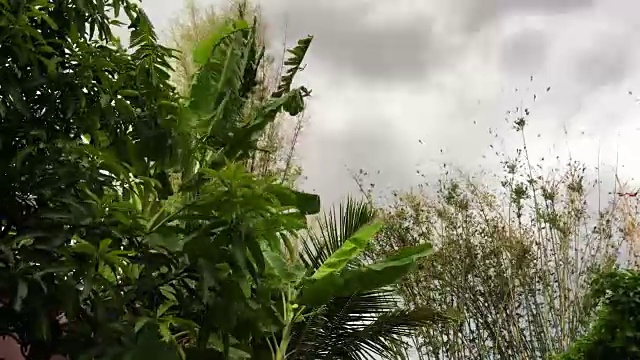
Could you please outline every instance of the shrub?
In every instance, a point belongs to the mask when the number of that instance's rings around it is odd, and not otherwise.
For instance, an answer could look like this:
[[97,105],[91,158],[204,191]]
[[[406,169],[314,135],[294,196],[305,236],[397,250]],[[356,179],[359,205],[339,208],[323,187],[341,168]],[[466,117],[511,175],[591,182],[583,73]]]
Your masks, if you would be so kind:
[[631,360],[640,358],[640,272],[631,270],[621,270],[613,272],[608,272],[598,277],[594,282],[591,293],[595,301],[596,316],[587,333],[576,341],[567,352],[557,357],[558,360],[586,360],[609,359]]

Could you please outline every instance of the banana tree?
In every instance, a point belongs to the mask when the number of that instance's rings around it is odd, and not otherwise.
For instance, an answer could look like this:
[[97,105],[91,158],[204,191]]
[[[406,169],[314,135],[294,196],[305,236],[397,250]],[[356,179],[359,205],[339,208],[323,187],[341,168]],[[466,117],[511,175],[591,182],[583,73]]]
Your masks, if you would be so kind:
[[[305,226],[305,215],[319,211],[319,198],[315,195],[298,192],[267,178],[255,178],[241,165],[258,150],[257,141],[265,127],[274,121],[279,112],[295,115],[301,111],[309,91],[303,87],[292,88],[293,77],[299,69],[312,37],[303,38],[291,51],[286,70],[276,91],[264,102],[256,104],[249,100],[256,83],[256,72],[264,52],[256,43],[256,26],[240,18],[227,21],[196,48],[193,59],[200,64],[187,98],[180,102],[172,129],[175,133],[167,158],[152,164],[174,181],[159,183],[160,187],[135,188],[128,192],[132,199],[144,205],[138,208],[147,210],[146,239],[154,251],[168,252],[169,261],[165,261],[156,272],[147,273],[148,277],[171,278],[171,284],[164,284],[160,294],[163,299],[154,316],[139,316],[136,321],[136,333],[158,328],[163,341],[178,344],[179,356],[188,359],[211,358],[261,358],[263,338],[279,331],[287,322],[279,318],[273,304],[282,301],[284,294],[276,284],[265,280],[265,251],[279,253],[281,248],[293,248],[289,239]],[[159,190],[169,194],[166,201],[156,202]],[[148,193],[152,194],[148,201],[140,198]],[[145,279],[150,285],[157,282]]]
[[392,285],[415,267],[418,260],[428,255],[432,247],[427,243],[403,250],[377,262],[367,262],[363,260],[363,254],[383,224],[375,218],[375,213],[368,203],[348,199],[338,212],[332,211],[320,221],[319,230],[310,234],[305,240],[296,266],[288,266],[281,257],[267,251],[268,268],[276,278],[282,279],[284,288],[288,289],[284,297],[290,302],[283,305],[282,315],[287,325],[280,337],[272,339],[274,359],[364,359],[379,356],[387,358],[397,356],[403,345],[403,341],[415,330],[429,322],[447,320],[445,316],[425,307],[412,309],[401,308]]

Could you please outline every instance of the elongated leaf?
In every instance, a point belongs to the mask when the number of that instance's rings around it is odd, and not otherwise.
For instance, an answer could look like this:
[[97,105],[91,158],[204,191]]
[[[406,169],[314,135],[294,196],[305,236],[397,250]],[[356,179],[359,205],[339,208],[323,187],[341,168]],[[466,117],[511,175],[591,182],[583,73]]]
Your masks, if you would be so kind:
[[21,310],[23,300],[24,300],[28,293],[28,284],[25,280],[19,279],[18,281],[15,299],[14,302],[14,308],[17,312]]
[[292,56],[286,60],[284,64],[287,68],[280,81],[278,88],[272,96],[275,97],[279,97],[290,91],[294,76],[302,69],[302,63],[311,43],[313,39],[313,36],[308,36],[299,40],[297,44],[293,49],[289,49],[288,52]]
[[311,194],[294,190],[293,193],[295,197],[295,205],[304,215],[308,215],[317,214],[320,210],[321,205],[319,196],[315,194]]
[[[248,28],[245,21],[238,28],[219,38],[211,50],[207,60],[195,75],[190,92],[189,108],[196,116],[195,128],[201,140],[207,143],[208,148],[202,156],[202,163],[210,164],[213,156],[228,145],[239,144],[231,140],[240,137],[237,133],[239,128],[244,122],[243,118],[248,100],[246,95],[252,91],[256,84],[255,77],[251,79],[251,74],[255,74],[254,68],[257,64],[256,55],[261,52],[256,49],[255,36],[255,26]],[[241,153],[255,147],[247,138],[243,137],[236,153]],[[225,154],[228,159],[236,159],[233,155]]]
[[233,136],[224,152],[226,159],[236,159],[240,160],[250,155],[256,148],[256,144],[265,128],[275,120],[279,112],[285,111],[294,117],[304,109],[304,104],[302,90],[298,88],[291,91],[278,98],[275,98],[267,102],[257,113],[254,119],[250,120],[247,124],[236,130]]
[[428,255],[432,248],[430,244],[423,244],[410,248],[404,249],[380,262],[365,266],[352,270],[346,270],[339,273],[333,272],[319,279],[315,278],[310,279],[304,284],[298,299],[298,303],[317,306],[324,304],[335,297],[346,296],[383,287],[394,283],[411,271],[418,259]]
[[193,53],[193,59],[196,64],[203,65],[208,61],[214,48],[220,43],[223,38],[232,34],[237,31],[250,28],[248,24],[244,19],[238,19],[234,21],[224,24],[214,31],[197,45]]
[[311,278],[319,279],[327,275],[341,271],[347,263],[361,254],[375,235],[382,228],[382,222],[378,221],[374,221],[373,223],[361,227],[357,232],[344,242],[342,246],[330,256],[314,274]]

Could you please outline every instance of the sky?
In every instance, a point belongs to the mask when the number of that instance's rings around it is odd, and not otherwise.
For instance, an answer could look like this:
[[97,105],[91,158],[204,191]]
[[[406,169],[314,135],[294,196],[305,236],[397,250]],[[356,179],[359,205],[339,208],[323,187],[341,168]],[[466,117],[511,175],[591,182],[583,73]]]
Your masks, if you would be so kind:
[[[557,154],[564,163],[570,158],[585,162],[594,172],[598,165],[605,184],[612,184],[616,164],[620,177],[633,185],[640,172],[636,157],[640,150],[640,25],[640,1],[634,0],[265,0],[257,2],[269,27],[268,38],[277,52],[283,43],[293,45],[298,38],[311,34],[314,40],[306,60],[307,66],[297,79],[298,83],[312,89],[313,96],[309,103],[307,124],[300,140],[298,156],[306,177],[301,186],[320,195],[327,206],[358,190],[349,172],[363,169],[379,191],[404,190],[440,176],[443,164],[471,173],[499,171],[500,153],[511,154],[522,142],[521,134],[512,131],[513,116],[506,111],[527,108],[530,113],[525,134],[532,159],[545,158],[545,166],[554,167]],[[142,5],[162,35],[184,6],[181,1],[144,0]],[[200,4],[220,5],[221,1],[200,0]]]

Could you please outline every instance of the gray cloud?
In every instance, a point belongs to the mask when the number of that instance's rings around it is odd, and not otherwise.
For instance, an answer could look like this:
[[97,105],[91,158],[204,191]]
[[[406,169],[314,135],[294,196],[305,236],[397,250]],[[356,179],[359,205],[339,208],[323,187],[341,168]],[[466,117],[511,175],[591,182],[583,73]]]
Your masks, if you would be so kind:
[[364,80],[388,82],[403,82],[420,81],[426,74],[441,58],[443,51],[431,28],[429,19],[423,17],[406,21],[376,24],[366,18],[373,8],[373,4],[361,1],[338,3],[330,1],[284,0],[279,2],[275,1],[272,9],[272,14],[286,15],[287,27],[287,36],[297,38],[313,33],[315,38],[310,60],[316,59],[342,75]]
[[449,10],[459,18],[459,24],[461,30],[473,32],[478,30],[489,23],[493,22],[501,17],[516,13],[535,14],[560,14],[579,9],[592,6],[595,0],[450,0]]
[[[286,15],[288,36],[296,38],[310,34],[315,35],[315,44],[309,58],[310,62],[315,59],[340,74],[355,79],[393,84],[422,82],[435,72],[444,70],[449,63],[457,61],[467,45],[474,40],[473,33],[506,16],[516,13],[560,14],[593,6],[593,0],[450,0],[444,3],[429,2],[427,8],[418,6],[419,1],[382,0],[374,1],[361,0],[343,1],[326,0],[322,1],[308,0],[271,0],[262,7],[271,14],[269,21],[282,24]],[[545,40],[541,34],[524,32],[521,38],[511,39],[512,43],[506,45],[506,61],[511,70],[526,70],[533,67],[534,63],[543,60],[545,51]],[[389,10],[401,4],[415,6],[417,11],[405,15],[401,21],[386,20],[374,21],[372,16]]]
[[358,191],[356,183],[351,177],[350,172],[358,172],[362,170],[369,173],[366,177],[368,183],[375,183],[376,189],[405,188],[415,183],[415,167],[411,159],[410,147],[390,118],[363,115],[352,119],[344,128],[337,131],[321,131],[322,127],[310,125],[309,131],[313,132],[313,136],[304,136],[299,153],[307,164],[315,164],[305,168],[305,174],[308,178],[304,183],[304,188],[314,191],[320,195],[326,206],[340,200],[349,193],[354,193]]
[[592,0],[493,0],[496,4],[497,8],[507,11],[535,11],[556,13],[560,13],[587,6],[592,6],[595,2]]
[[517,75],[532,75],[545,67],[549,49],[549,40],[545,33],[538,30],[526,29],[520,31],[506,39],[502,49],[502,64],[508,72]]
[[633,59],[635,50],[629,46],[637,35],[631,34],[610,33],[599,36],[591,41],[590,45],[578,52],[575,63],[574,72],[574,77],[584,86],[591,89],[617,83],[624,79],[628,72],[632,70]]
[[[308,67],[297,79],[315,91],[308,110],[310,119],[298,149],[305,175],[309,178],[303,185],[306,190],[316,189],[327,205],[357,190],[346,169],[367,169],[377,186],[404,189],[419,182],[418,168],[431,177],[440,175],[439,163],[448,162],[459,168],[472,169],[481,164],[486,171],[500,166],[488,144],[499,140],[486,133],[489,127],[496,129],[508,148],[516,147],[521,141],[503,118],[505,111],[521,104],[532,109],[529,146],[547,157],[552,144],[557,144],[555,151],[562,154],[567,139],[580,138],[583,129],[593,136],[595,143],[581,146],[582,158],[595,162],[599,138],[615,143],[612,134],[635,126],[630,121],[640,113],[640,106],[635,106],[635,96],[640,95],[640,70],[635,64],[640,37],[640,20],[634,15],[640,3],[635,0],[261,0],[263,12],[272,33],[272,45],[278,50],[286,14],[288,22],[286,32],[289,45],[299,37],[312,33],[316,38],[307,59]],[[159,27],[174,15],[172,9],[154,6],[150,0],[144,0]],[[633,152],[635,139],[620,146],[621,154]],[[569,125],[571,135],[563,135],[563,125]],[[616,146],[610,146],[615,163]],[[634,96],[626,95],[626,90],[634,90]],[[529,75],[534,75],[536,81],[530,82]]]

